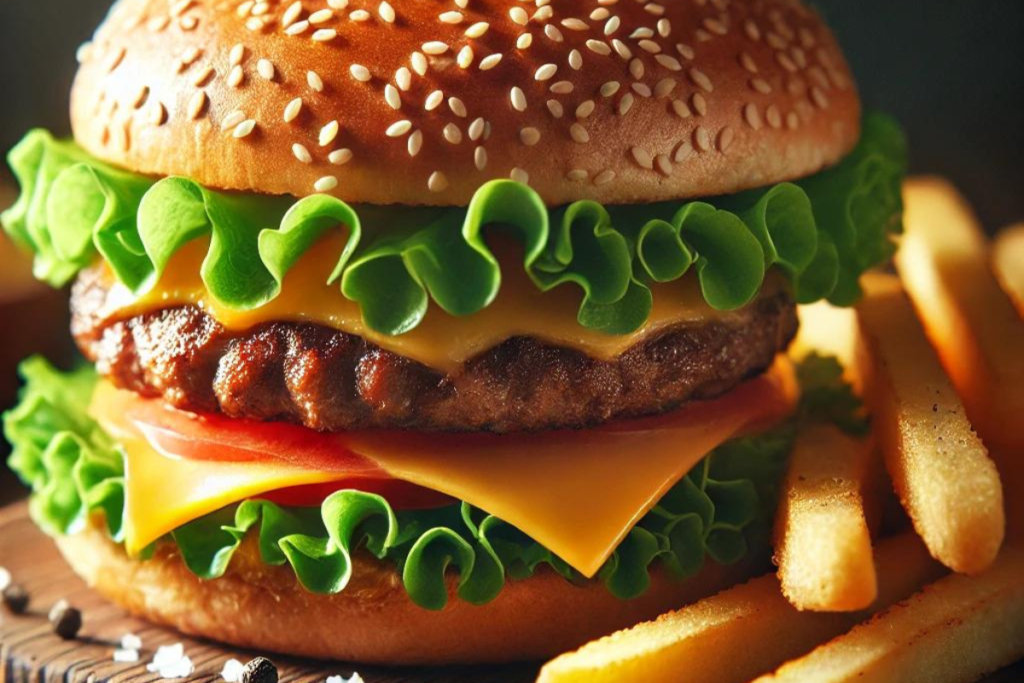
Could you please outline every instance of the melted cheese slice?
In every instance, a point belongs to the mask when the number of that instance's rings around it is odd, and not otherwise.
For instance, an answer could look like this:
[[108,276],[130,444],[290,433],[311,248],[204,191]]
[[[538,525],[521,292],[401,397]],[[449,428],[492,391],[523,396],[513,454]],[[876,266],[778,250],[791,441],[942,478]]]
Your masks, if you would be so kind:
[[[741,433],[761,429],[791,413],[796,394],[792,368],[782,360],[766,376],[748,382],[720,399],[694,403],[670,415],[590,430],[510,435],[449,435],[383,432],[351,433],[350,449],[373,461],[392,476],[457,497],[516,526],[588,577],[593,576],[629,531],[673,485],[714,448]],[[105,384],[98,391],[91,410],[100,423],[124,442],[127,459],[126,494],[126,537],[129,552],[136,553],[176,527],[235,502],[279,488],[344,479],[344,475],[311,471],[292,464],[184,460],[159,453],[137,432],[125,427],[119,415],[105,413],[104,392],[118,391]]]
[[[471,316],[451,316],[432,303],[423,323],[411,331],[397,337],[378,333],[363,324],[358,304],[343,297],[338,286],[325,284],[343,247],[341,235],[329,234],[305,253],[285,277],[279,297],[252,312],[228,309],[210,296],[198,273],[208,245],[204,239],[187,244],[172,259],[159,283],[149,293],[137,298],[107,270],[106,282],[111,292],[101,317],[117,320],[168,307],[187,304],[198,305],[229,330],[244,331],[262,323],[277,321],[312,322],[360,336],[381,347],[445,372],[453,372],[472,357],[518,334],[580,350],[594,358],[613,359],[648,335],[664,327],[683,322],[727,317],[732,314],[716,311],[705,303],[696,278],[690,275],[674,283],[653,285],[653,309],[647,323],[639,331],[624,335],[611,335],[581,327],[576,318],[582,294],[577,287],[563,286],[542,293],[523,270],[520,253],[515,246],[496,239],[493,248],[500,261],[503,279],[499,294],[491,305]],[[781,284],[773,275],[764,284],[765,294],[777,291]]]

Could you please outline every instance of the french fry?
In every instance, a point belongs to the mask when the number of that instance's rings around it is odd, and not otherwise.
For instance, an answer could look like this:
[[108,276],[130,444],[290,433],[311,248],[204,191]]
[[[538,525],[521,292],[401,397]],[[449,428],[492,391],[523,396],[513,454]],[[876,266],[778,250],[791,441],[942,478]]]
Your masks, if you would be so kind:
[[887,608],[943,574],[943,567],[932,560],[918,539],[910,534],[880,542],[875,552],[876,572],[879,578],[878,599],[869,611],[852,613],[799,612],[783,597],[776,577],[768,574],[682,609],[590,643],[577,650],[554,659],[543,667],[537,683],[618,683],[622,681],[675,682],[683,678],[689,683],[731,683],[749,680],[843,632],[868,616],[871,611]]
[[1003,539],[1005,523],[1001,482],[993,462],[966,417],[964,408],[913,314],[913,309],[895,276],[871,274],[863,279],[865,295],[857,307],[860,335],[858,362],[864,382],[864,399],[871,413],[875,432],[896,491],[915,528],[935,558],[957,572],[973,574],[984,570],[995,559]]
[[793,449],[776,520],[776,556],[782,592],[797,609],[821,611],[852,611],[867,608],[877,596],[877,583],[872,556],[871,539],[865,515],[863,493],[869,486],[870,461],[873,451],[871,442],[850,437],[832,425],[814,425],[802,430]]
[[979,577],[950,576],[928,586],[921,592],[801,658],[783,665],[775,674],[758,679],[756,683],[782,683],[814,681],[818,683],[901,683],[905,681],[927,681],[931,683],[956,683],[976,680],[1024,656],[1024,551],[1008,547],[992,567]]
[[996,237],[993,248],[992,261],[992,268],[998,280],[1006,292],[1014,302],[1019,314],[1024,318],[1024,224],[1018,224],[999,233]]
[[851,308],[840,308],[824,302],[800,306],[798,311],[800,322],[799,331],[790,348],[790,356],[798,360],[812,353],[834,356],[843,365],[847,380],[857,385],[856,377],[853,376],[856,335],[856,321],[855,314]]
[[1024,452],[1024,341],[1024,322],[990,271],[989,246],[966,202],[951,185],[940,179],[910,180],[905,186],[905,235],[896,259],[901,278],[923,323],[966,407],[972,422],[992,451],[1013,454],[1019,460]]

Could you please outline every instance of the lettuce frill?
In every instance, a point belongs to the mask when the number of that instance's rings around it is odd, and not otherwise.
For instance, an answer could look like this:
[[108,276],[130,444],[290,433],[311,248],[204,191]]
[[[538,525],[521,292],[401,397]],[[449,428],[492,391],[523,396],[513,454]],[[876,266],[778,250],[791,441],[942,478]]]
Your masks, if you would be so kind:
[[[382,496],[347,489],[329,496],[320,508],[285,508],[264,500],[248,500],[184,525],[158,543],[175,542],[187,566],[201,578],[222,576],[245,535],[255,533],[262,560],[271,565],[289,564],[304,587],[319,594],[343,591],[351,578],[354,554],[364,552],[397,566],[411,600],[428,609],[441,609],[448,597],[445,577],[451,566],[458,575],[458,596],[469,603],[482,604],[495,598],[508,578],[524,578],[545,564],[571,582],[584,580],[569,565],[513,526],[464,503],[431,510],[395,512]],[[715,451],[678,483],[628,535],[597,575],[613,594],[622,598],[636,597],[647,590],[651,566],[658,563],[680,579],[698,571],[709,555],[717,563],[733,563],[747,554],[748,543],[762,543],[774,496],[771,488],[780,476],[793,436],[789,426],[767,435],[732,441]],[[21,370],[26,382],[19,405],[4,416],[4,433],[14,448],[8,464],[33,491],[29,509],[36,522],[52,535],[73,534],[99,513],[114,541],[122,541],[125,497],[123,459],[115,443],[85,412],[97,377],[88,367],[64,375],[36,357],[25,362]]]
[[172,256],[186,243],[201,238],[210,240],[200,275],[211,296],[228,308],[250,311],[278,296],[283,278],[305,252],[329,230],[342,230],[345,243],[329,280],[360,305],[365,324],[380,333],[397,335],[417,327],[432,302],[453,315],[471,315],[492,303],[502,283],[499,263],[483,237],[488,230],[508,235],[523,245],[523,268],[541,291],[572,282],[583,292],[578,317],[580,325],[614,334],[633,332],[647,320],[652,304],[651,282],[672,282],[694,269],[707,303],[721,311],[741,307],[758,294],[767,269],[778,268],[791,280],[801,303],[824,299],[847,305],[859,296],[858,275],[890,256],[901,219],[900,182],[905,170],[904,140],[896,124],[881,115],[866,116],[859,145],[840,164],[801,181],[708,200],[606,207],[588,200],[549,210],[527,185],[501,179],[483,185],[464,208],[351,206],[322,194],[299,199],[214,191],[180,176],[155,180],[112,167],[41,130],[32,131],[10,154],[9,161],[23,189],[18,201],[1,219],[13,240],[34,253],[36,277],[59,287],[101,256],[124,284],[140,295],[155,285]]

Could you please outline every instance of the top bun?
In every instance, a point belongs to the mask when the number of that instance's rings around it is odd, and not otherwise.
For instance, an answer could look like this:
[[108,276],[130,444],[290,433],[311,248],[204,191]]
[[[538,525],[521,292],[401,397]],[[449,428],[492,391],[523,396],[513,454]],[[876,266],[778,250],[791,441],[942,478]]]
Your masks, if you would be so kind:
[[859,136],[859,100],[836,41],[817,15],[795,0],[587,0],[151,0],[119,0],[91,43],[83,46],[72,98],[72,123],[77,141],[94,156],[145,174],[185,176],[213,188],[302,196],[321,191],[354,203],[464,205],[485,180],[508,177],[530,183],[550,205],[586,198],[606,203],[646,202],[727,193],[805,176],[839,160]]

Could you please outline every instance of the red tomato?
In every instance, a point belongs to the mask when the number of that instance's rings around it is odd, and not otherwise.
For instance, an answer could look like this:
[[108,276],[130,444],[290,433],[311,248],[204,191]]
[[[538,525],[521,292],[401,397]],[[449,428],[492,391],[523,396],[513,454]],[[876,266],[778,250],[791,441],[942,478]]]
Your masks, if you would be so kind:
[[347,474],[345,479],[334,482],[281,489],[261,496],[279,504],[293,506],[317,506],[334,491],[354,489],[380,494],[396,509],[424,509],[453,504],[455,500],[447,495],[392,477],[374,461],[350,450],[344,433],[323,433],[293,424],[231,418],[215,414],[197,414],[174,409],[157,400],[140,398],[130,392],[115,390],[104,396],[111,414],[120,416],[124,422],[117,424],[104,423],[104,427],[115,432],[139,431],[156,451],[169,458],[241,462],[280,461],[293,466]]

